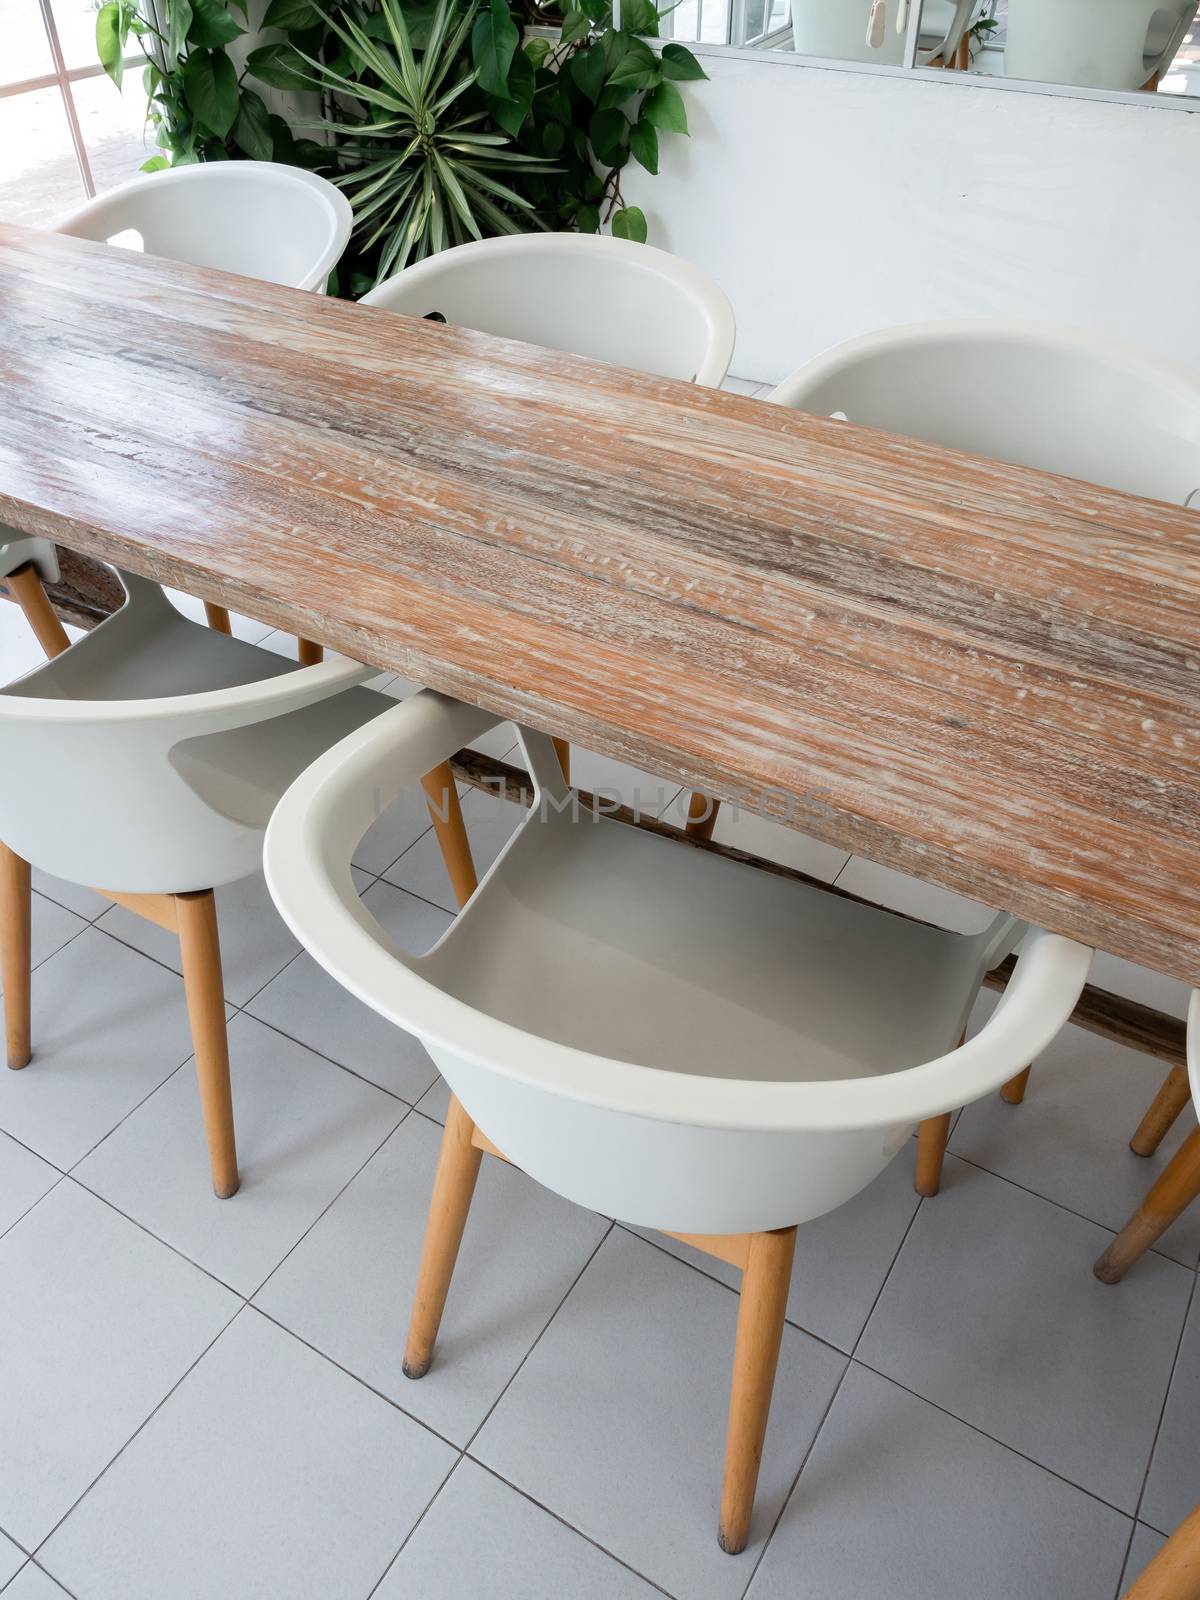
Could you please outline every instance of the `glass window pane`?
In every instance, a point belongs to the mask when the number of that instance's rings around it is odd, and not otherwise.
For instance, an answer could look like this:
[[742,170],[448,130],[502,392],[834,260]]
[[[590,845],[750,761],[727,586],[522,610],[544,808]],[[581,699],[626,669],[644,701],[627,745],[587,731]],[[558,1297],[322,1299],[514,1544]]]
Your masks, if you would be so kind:
[[0,98],[0,219],[35,225],[51,222],[58,214],[83,201],[86,197],[71,138],[61,91],[55,88]]
[[128,69],[120,93],[107,75],[76,81],[70,85],[97,193],[137,176],[141,164],[155,152],[153,127],[146,124],[146,99],[142,84],[142,68]]
[[0,52],[0,83],[11,83],[49,74],[53,71],[53,63],[38,0],[0,0],[0,39],[4,40]]
[[[68,69],[94,65],[97,61],[95,30],[97,8],[92,0],[52,0],[52,9],[64,60]],[[0,0],[0,6],[7,1]],[[136,49],[136,39],[132,44]]]

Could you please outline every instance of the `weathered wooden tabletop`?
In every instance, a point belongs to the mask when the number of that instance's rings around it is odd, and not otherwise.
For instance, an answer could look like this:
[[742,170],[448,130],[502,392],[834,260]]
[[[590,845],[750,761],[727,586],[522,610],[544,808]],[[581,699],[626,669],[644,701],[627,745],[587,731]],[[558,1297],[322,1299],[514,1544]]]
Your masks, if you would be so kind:
[[676,780],[765,805],[806,832],[1164,971],[1200,982],[1200,516],[1182,509],[512,342],[14,226],[0,226],[0,515],[6,520]]

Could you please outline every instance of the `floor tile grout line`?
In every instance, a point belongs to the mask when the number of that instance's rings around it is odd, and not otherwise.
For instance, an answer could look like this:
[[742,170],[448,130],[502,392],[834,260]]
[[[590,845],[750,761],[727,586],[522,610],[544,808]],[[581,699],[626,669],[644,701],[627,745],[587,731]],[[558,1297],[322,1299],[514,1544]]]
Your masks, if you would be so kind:
[[615,1224],[610,1218],[604,1232],[573,1279],[491,1405],[462,1448],[465,1454],[469,1451],[551,1325],[613,1231]]
[[616,1554],[553,1508],[488,1464],[464,1450],[464,1458],[552,1518],[562,1526],[670,1600],[677,1600],[676,1596],[662,1585],[634,1566],[626,1559]]
[[50,1187],[27,1207],[10,1223],[0,1230],[0,1241],[35,1210],[49,1195],[55,1191],[68,1175],[55,1168],[51,1168],[58,1174]]
[[[410,1100],[395,1090],[389,1088],[343,1062],[326,1054],[307,1041],[289,1033],[276,1022],[269,1021],[243,1007],[236,1010],[235,1015],[243,1016],[314,1055],[320,1060],[344,1072],[358,1081],[387,1095],[410,1109],[415,1109],[418,1101]],[[436,1077],[417,1098],[423,1098],[435,1084]],[[300,951],[296,959],[306,952]]]
[[969,1420],[959,1416],[944,1405],[904,1383],[893,1375],[873,1366],[864,1358],[855,1356],[853,1363],[943,1414],[957,1423],[1016,1457],[1032,1465],[1126,1520],[1133,1520],[1133,1513],[1116,1505],[1091,1489],[1066,1476],[1063,1472],[1040,1461]]
[[464,1454],[460,1448],[455,1459],[416,1518],[412,1526],[404,1536],[398,1548],[387,1562],[377,1580],[366,1593],[365,1600],[371,1600],[385,1580],[405,1548],[411,1540],[429,1512],[458,1470],[464,1458]]
[[340,1187],[300,1236],[299,1236],[246,1299],[251,1302],[266,1286],[284,1264],[334,1206],[414,1112],[415,1108],[406,1102],[398,1102],[406,1107],[403,1114]]
[[[241,1301],[229,1318],[189,1365],[116,1452],[36,1546],[34,1558],[41,1552],[57,1532],[130,1446],[199,1364],[247,1308],[247,1302]],[[60,1581],[48,1568],[44,1568],[56,1583]]]
[[[1094,1225],[1114,1237],[1120,1232],[1105,1223],[1036,1190],[961,1154],[948,1145],[946,1153],[961,1162],[1022,1192],[1053,1206],[1067,1214]],[[1151,1245],[1149,1252],[1195,1276],[1197,1272],[1197,1265],[1189,1266]]]
[[278,1315],[251,1301],[246,1301],[245,1306],[345,1376],[374,1397],[418,1426],[459,1455],[464,1454],[464,1447],[397,1400],[315,1344],[308,1338],[283,1322]]
[[195,1059],[194,1050],[190,1049],[188,1055],[174,1067],[169,1070],[164,1078],[153,1086],[132,1106],[93,1144],[66,1169],[66,1175],[72,1176],[78,1168],[84,1162],[139,1110],[174,1078],[179,1073],[189,1066]]
[[[1153,1440],[1148,1456],[1135,1512],[1135,1523],[1139,1521],[1155,1453],[1157,1448],[1178,1363],[1194,1306],[1200,1303],[1197,1299],[1196,1281],[1194,1281],[1188,1300],[1165,1389]],[[1156,1532],[1164,1531],[1155,1527]]]
[[243,1303],[248,1303],[248,1297],[209,1268],[194,1260],[178,1247],[156,1233],[144,1223],[124,1210],[109,1198],[88,1186],[83,1180],[69,1173],[65,1177],[79,1189],[105,1206],[158,1244],[167,1249],[187,1265],[205,1276],[226,1292],[230,1293]]
[[846,1358],[845,1366],[823,1411],[813,1435],[782,1501],[778,1512],[764,1540],[741,1595],[741,1600],[745,1600],[782,1520],[786,1513],[800,1484],[803,1472],[815,1450],[827,1420],[854,1364],[852,1358]]

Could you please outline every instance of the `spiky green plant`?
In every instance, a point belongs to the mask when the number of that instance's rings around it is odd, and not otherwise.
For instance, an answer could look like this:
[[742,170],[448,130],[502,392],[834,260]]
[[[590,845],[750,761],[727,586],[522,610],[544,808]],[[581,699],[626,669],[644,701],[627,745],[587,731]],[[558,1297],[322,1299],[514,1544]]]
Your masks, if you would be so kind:
[[449,246],[491,234],[524,232],[537,225],[530,202],[496,176],[516,168],[535,173],[552,170],[551,164],[517,151],[509,135],[479,127],[488,121],[488,106],[474,90],[477,76],[469,61],[469,39],[479,11],[478,0],[437,0],[422,46],[416,46],[400,0],[380,0],[372,34],[347,9],[324,16],[328,26],[345,48],[334,63],[305,56],[313,80],[336,104],[343,118],[323,117],[317,125],[337,135],[340,172],[335,181],[346,190],[355,212],[355,239],[362,255],[377,260],[376,281]]

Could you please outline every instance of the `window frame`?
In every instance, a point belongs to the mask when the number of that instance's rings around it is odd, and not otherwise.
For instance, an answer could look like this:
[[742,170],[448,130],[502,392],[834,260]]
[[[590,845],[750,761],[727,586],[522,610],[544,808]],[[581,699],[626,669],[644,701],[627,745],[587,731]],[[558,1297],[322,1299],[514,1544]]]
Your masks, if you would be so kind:
[[[51,72],[8,83],[0,83],[0,100],[54,88],[59,90],[68,124],[77,165],[86,198],[93,199],[97,192],[72,88],[75,83],[105,74],[105,69],[99,62],[75,68],[67,68],[52,6],[52,0],[36,0],[50,50],[52,68]],[[135,69],[144,65],[146,60],[143,54],[138,53],[124,58],[124,67]]]

